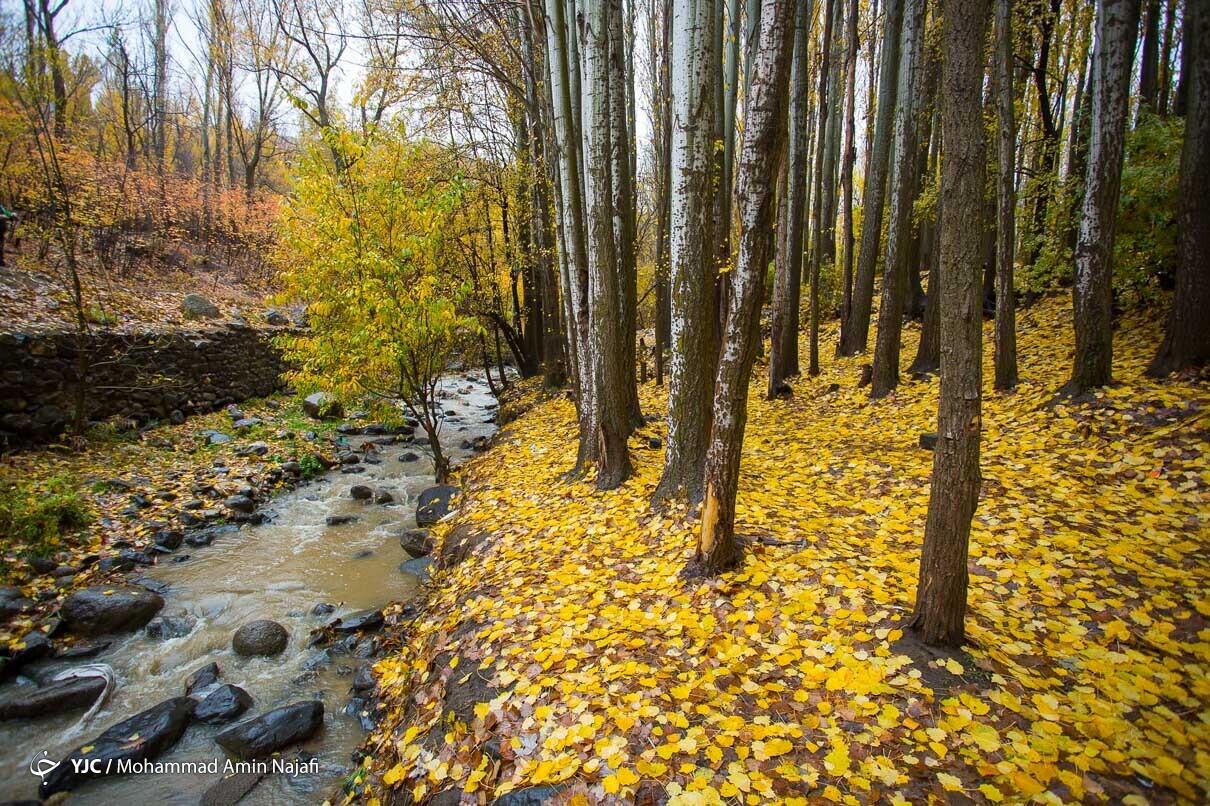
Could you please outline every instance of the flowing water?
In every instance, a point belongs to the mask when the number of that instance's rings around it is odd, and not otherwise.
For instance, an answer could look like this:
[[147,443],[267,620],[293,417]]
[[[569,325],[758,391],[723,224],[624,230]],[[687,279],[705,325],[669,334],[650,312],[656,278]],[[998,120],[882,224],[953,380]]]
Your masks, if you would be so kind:
[[[188,636],[158,641],[140,632],[116,640],[103,654],[83,662],[110,663],[118,675],[118,686],[108,705],[84,729],[74,729],[82,713],[0,724],[0,800],[36,798],[38,778],[29,772],[31,760],[44,750],[56,761],[115,723],[171,697],[183,695],[189,674],[212,661],[220,664],[221,682],[239,685],[254,698],[254,705],[237,722],[281,705],[302,700],[324,700],[324,730],[300,748],[318,756],[319,774],[268,776],[239,803],[284,804],[321,802],[354,766],[350,756],[366,736],[356,716],[342,713],[351,696],[352,666],[362,661],[346,656],[333,656],[331,665],[315,672],[303,668],[320,650],[306,648],[308,633],[336,616],[415,596],[420,580],[398,568],[408,558],[396,539],[401,529],[413,527],[416,496],[433,483],[431,461],[416,445],[381,446],[378,464],[366,464],[364,473],[344,474],[336,470],[277,497],[263,507],[271,522],[221,536],[208,548],[183,547],[145,575],[168,586],[161,615],[187,614],[199,620]],[[96,779],[78,787],[69,803],[125,804],[195,803],[220,775],[133,774]],[[443,447],[456,462],[471,453],[459,444],[493,432],[494,400],[483,381],[456,375],[445,380],[441,409],[452,412],[442,430]],[[231,651],[231,635],[242,624],[262,617],[280,622],[291,632],[288,649],[275,658],[241,658]],[[225,727],[194,723],[159,761],[224,762],[225,755],[213,737]],[[396,503],[383,506],[351,500],[348,489],[356,483],[391,492]],[[26,670],[27,674],[53,673],[73,662],[52,660]],[[327,527],[328,515],[357,515],[357,523]],[[312,607],[323,602],[338,605],[333,615],[312,616]],[[409,450],[421,453],[421,460],[403,464],[397,456]],[[188,553],[191,559],[176,564],[171,558]]]

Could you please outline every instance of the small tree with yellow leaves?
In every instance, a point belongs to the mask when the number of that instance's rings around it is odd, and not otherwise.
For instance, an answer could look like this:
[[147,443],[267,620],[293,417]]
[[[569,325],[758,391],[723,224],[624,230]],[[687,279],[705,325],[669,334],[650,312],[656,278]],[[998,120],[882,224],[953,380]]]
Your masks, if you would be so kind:
[[442,373],[464,340],[480,330],[476,320],[461,310],[468,289],[443,268],[451,257],[446,238],[463,190],[460,177],[436,178],[426,173],[437,145],[407,139],[401,128],[384,128],[365,136],[329,127],[323,133],[324,142],[307,149],[298,166],[292,197],[279,220],[280,246],[276,256],[284,289],[283,297],[306,305],[309,330],[281,337],[280,344],[294,367],[290,379],[306,388],[323,388],[341,397],[366,396],[402,404],[423,427],[432,450],[437,483],[446,482],[450,467],[440,445],[439,433],[443,415],[435,400]]

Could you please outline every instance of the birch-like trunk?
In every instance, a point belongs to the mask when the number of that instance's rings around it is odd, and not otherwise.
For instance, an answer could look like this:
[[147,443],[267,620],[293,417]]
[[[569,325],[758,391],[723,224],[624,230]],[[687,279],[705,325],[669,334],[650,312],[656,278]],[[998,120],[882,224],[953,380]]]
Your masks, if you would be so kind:
[[978,498],[980,481],[981,389],[981,218],[984,191],[985,139],[981,92],[988,0],[943,0],[943,137],[940,238],[940,257],[944,279],[941,289],[941,376],[938,419],[939,442],[935,450],[929,505],[914,611],[907,624],[926,644],[958,647],[963,643],[968,581],[967,561],[970,526]]
[[1112,377],[1112,259],[1130,94],[1130,82],[1139,18],[1139,0],[1100,0],[1096,10],[1096,41],[1093,58],[1090,138],[1073,288],[1076,349],[1071,378],[1061,391],[1064,396],[1075,396],[1109,383]]
[[714,180],[715,87],[719,76],[719,61],[715,50],[719,21],[714,13],[714,0],[672,0],[671,75],[670,269],[672,301],[668,435],[663,474],[653,499],[655,503],[674,496],[697,502],[702,496],[702,468],[706,455],[710,424],[710,406],[717,355],[715,279],[715,195]]
[[856,87],[855,83],[858,48],[857,24],[860,4],[857,0],[851,0],[846,27],[845,101],[844,110],[844,138],[841,156],[841,183],[842,201],[841,206],[843,254],[841,321],[847,320],[851,310],[854,262],[853,181],[854,162],[856,158],[855,140],[855,105]]
[[734,198],[739,220],[739,247],[726,321],[724,341],[715,387],[711,441],[704,472],[706,490],[696,553],[686,573],[715,575],[737,565],[742,553],[734,535],[735,503],[751,373],[759,337],[759,317],[763,285],[771,243],[768,233],[775,215],[774,190],[785,130],[786,93],[792,46],[792,4],[784,0],[762,0],[759,42],[754,54]]
[[830,53],[836,0],[827,0],[824,12],[824,23],[817,97],[817,129],[812,196],[814,232],[811,242],[812,252],[810,263],[809,282],[810,290],[809,360],[808,373],[813,376],[819,374],[818,334],[819,312],[819,287],[821,264],[825,258],[825,232],[832,227],[824,222],[827,216],[825,200],[828,191],[824,166],[828,145],[827,133],[830,129],[829,120],[830,116],[828,94]]

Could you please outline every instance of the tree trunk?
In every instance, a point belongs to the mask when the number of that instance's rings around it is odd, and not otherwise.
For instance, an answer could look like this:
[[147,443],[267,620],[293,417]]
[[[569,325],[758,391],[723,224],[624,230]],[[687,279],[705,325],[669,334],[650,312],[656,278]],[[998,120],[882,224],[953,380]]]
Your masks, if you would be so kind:
[[1071,378],[1061,391],[1064,396],[1075,396],[1111,382],[1112,370],[1112,257],[1124,151],[1125,128],[1129,110],[1130,77],[1137,35],[1140,0],[1103,0],[1097,5],[1096,44],[1093,58],[1090,139],[1073,289],[1076,348]]
[[759,42],[754,54],[736,182],[735,199],[740,224],[738,257],[733,277],[723,346],[715,388],[711,442],[704,473],[706,491],[698,543],[687,574],[715,575],[735,566],[742,557],[734,535],[735,503],[751,373],[759,331],[759,316],[764,278],[769,258],[770,240],[767,234],[775,215],[773,193],[785,130],[786,93],[792,46],[792,4],[783,0],[762,0]]
[[[1170,98],[1172,90],[1172,66],[1171,62],[1176,8],[1179,0],[1169,0],[1166,4],[1163,40],[1159,60],[1159,92],[1157,104],[1157,112],[1162,116],[1170,115]],[[1189,34],[1186,34],[1186,42]]]
[[710,407],[717,356],[715,280],[715,208],[714,181],[715,85],[718,81],[717,34],[713,0],[674,0],[672,14],[672,87],[670,243],[672,305],[668,437],[663,473],[652,500],[656,503],[678,496],[694,502],[702,498],[702,472],[709,441]]
[[884,263],[882,296],[879,314],[870,396],[875,399],[885,396],[898,384],[900,352],[904,302],[908,289],[908,263],[912,231],[912,211],[917,189],[916,168],[918,163],[917,142],[917,101],[924,92],[922,61],[925,9],[925,0],[907,0],[904,13],[901,47],[901,64],[898,74],[897,107],[895,115],[895,159],[891,179],[891,216],[888,227],[887,249]]
[[1188,70],[1185,139],[1182,153],[1178,221],[1179,262],[1176,273],[1176,284],[1163,342],[1147,373],[1159,377],[1184,368],[1201,366],[1210,361],[1210,267],[1210,205],[1207,201],[1207,190],[1210,186],[1210,11],[1205,4],[1188,0],[1185,6],[1183,26],[1185,42],[1190,54],[1185,63]]
[[1014,264],[1016,191],[1015,183],[1016,129],[1014,102],[1013,73],[1012,0],[995,0],[996,70],[998,124],[999,128],[998,145],[996,290],[994,359],[995,369],[995,389],[1008,390],[1016,386],[1018,379],[1016,350]]
[[[854,258],[853,252],[855,243],[853,217],[853,174],[856,155],[855,140],[855,78],[857,65],[858,43],[857,27],[860,4],[857,0],[851,0],[848,15],[846,38],[847,51],[845,72],[846,76],[844,119],[844,140],[841,157],[842,217],[842,231],[844,262],[842,284],[841,323],[849,318],[852,302]],[[872,47],[872,38],[868,47]]]
[[1147,0],[1143,23],[1143,33],[1139,85],[1139,102],[1135,123],[1136,127],[1146,114],[1155,114],[1158,108],[1159,70],[1160,0]]
[[981,425],[981,360],[980,249],[985,155],[982,92],[985,32],[988,14],[988,0],[943,0],[944,33],[942,198],[940,246],[944,280],[941,287],[942,353],[938,421],[939,442],[935,450],[928,513],[914,611],[907,624],[926,644],[956,647],[963,643],[968,578],[967,563],[970,526],[979,495],[980,478],[979,461]]
[[593,411],[591,456],[597,467],[596,485],[600,490],[618,487],[631,473],[627,442],[630,426],[627,374],[633,384],[633,369],[625,366],[624,326],[625,320],[623,271],[615,222],[625,216],[613,183],[626,181],[626,174],[615,175],[618,166],[626,163],[614,155],[624,146],[618,142],[613,108],[616,96],[611,87],[611,56],[621,56],[622,43],[613,41],[611,16],[619,10],[615,0],[586,0],[581,20],[584,67],[582,95],[586,117],[582,133],[586,158],[585,197],[589,291],[589,331],[587,359],[591,375]]
[[842,325],[838,355],[850,356],[866,350],[876,266],[878,260],[891,140],[892,120],[895,107],[898,80],[900,31],[903,18],[904,0],[886,0],[875,129],[866,173],[862,207],[862,222],[851,314]]
[[783,169],[785,176],[785,193],[778,199],[780,218],[778,228],[783,247],[777,250],[773,293],[768,390],[768,398],[774,399],[788,377],[798,374],[798,341],[803,247],[804,195],[806,187],[807,138],[807,112],[809,89],[809,34],[812,0],[799,0],[796,5],[788,119],[787,158]]
[[817,127],[815,159],[812,179],[814,187],[812,194],[814,233],[811,243],[810,278],[809,375],[814,376],[819,374],[818,334],[819,312],[819,285],[821,265],[825,256],[824,233],[831,225],[825,223],[827,212],[824,200],[827,192],[824,165],[828,144],[826,134],[828,130],[829,111],[828,86],[830,53],[836,0],[828,0],[824,9],[824,21],[819,78],[817,93]]

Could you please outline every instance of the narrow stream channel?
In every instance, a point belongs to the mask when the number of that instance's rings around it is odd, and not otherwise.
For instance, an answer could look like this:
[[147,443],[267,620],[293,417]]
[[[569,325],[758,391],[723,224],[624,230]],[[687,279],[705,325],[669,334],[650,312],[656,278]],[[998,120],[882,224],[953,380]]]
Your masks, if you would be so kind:
[[[269,523],[221,536],[208,548],[183,547],[145,575],[167,585],[162,616],[187,615],[198,620],[188,635],[168,640],[151,639],[143,631],[119,638],[103,653],[82,663],[109,663],[119,677],[111,702],[83,729],[73,730],[83,712],[0,724],[0,800],[36,799],[39,779],[29,772],[30,762],[44,750],[55,761],[115,723],[184,692],[187,679],[198,668],[217,661],[222,673],[219,682],[239,685],[253,697],[254,705],[236,723],[288,703],[318,698],[325,703],[324,729],[300,749],[318,756],[318,775],[269,775],[240,803],[289,804],[320,802],[354,766],[350,756],[366,735],[356,715],[342,713],[351,697],[352,669],[363,659],[333,654],[330,665],[308,670],[322,650],[306,648],[309,632],[340,615],[414,597],[421,582],[399,568],[408,555],[399,547],[398,532],[413,525],[418,493],[433,485],[431,461],[419,445],[382,445],[379,464],[364,464],[365,472],[345,474],[336,469],[270,501],[262,509],[272,517]],[[104,777],[82,785],[69,796],[72,804],[194,804],[221,775],[142,775]],[[441,408],[449,413],[442,432],[442,444],[457,464],[471,453],[462,443],[494,432],[495,401],[484,381],[458,374],[443,381]],[[291,635],[286,651],[274,658],[241,658],[231,650],[232,635],[240,625],[256,619],[273,619],[286,627]],[[226,759],[213,737],[226,727],[192,723],[176,746],[157,760],[207,762]],[[351,500],[348,489],[357,483],[390,492],[395,503],[384,505]],[[50,660],[23,670],[29,676],[51,675],[74,662]],[[357,522],[340,526],[326,526],[328,515],[353,515]],[[320,602],[337,605],[331,615],[311,615]],[[422,455],[418,461],[400,462],[399,456],[411,450]],[[186,562],[172,562],[183,553],[191,555]]]

